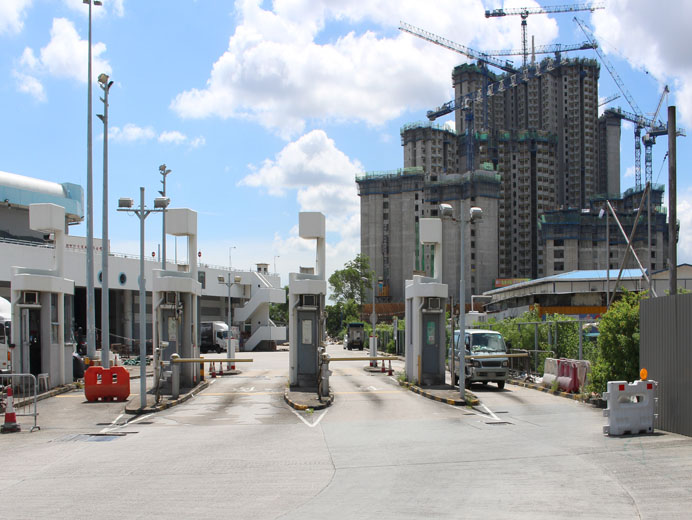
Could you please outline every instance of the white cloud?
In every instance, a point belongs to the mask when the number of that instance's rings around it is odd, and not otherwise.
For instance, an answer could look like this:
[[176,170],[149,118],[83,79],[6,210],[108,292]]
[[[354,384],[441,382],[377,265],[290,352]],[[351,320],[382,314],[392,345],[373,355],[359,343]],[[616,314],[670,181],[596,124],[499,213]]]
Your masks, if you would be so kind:
[[[353,258],[360,248],[360,207],[355,180],[356,174],[363,171],[361,164],[340,151],[323,130],[314,130],[288,144],[272,159],[265,160],[260,167],[250,167],[252,172],[241,180],[238,184],[265,189],[271,196],[284,196],[288,191],[295,192],[300,211],[319,211],[325,214],[328,237],[327,250],[329,269],[341,268],[345,262]],[[309,248],[314,252],[314,246],[298,237],[297,228],[287,237],[275,236],[274,249],[279,254],[288,258],[296,249]]]
[[206,143],[206,139],[202,136],[198,136],[190,141],[190,146],[193,148],[198,148],[204,146]]
[[0,3],[0,35],[7,33],[10,34],[15,34],[20,32],[23,28],[23,24],[26,10],[31,6],[33,0],[2,0]]
[[[401,115],[405,110],[417,110],[439,105],[451,97],[451,82],[447,71],[467,58],[406,34],[396,32],[399,19],[414,22],[427,30],[478,48],[520,46],[520,20],[485,19],[481,0],[444,0],[423,6],[417,0],[370,2],[339,2],[296,0],[276,0],[272,11],[263,9],[259,0],[240,0],[236,4],[240,21],[229,41],[228,49],[214,64],[205,87],[186,90],[173,99],[171,106],[181,117],[200,118],[215,116],[250,119],[288,139],[303,131],[307,120],[361,121],[374,126]],[[374,22],[386,35],[370,31],[359,34],[352,32],[333,41],[320,42],[321,31],[328,21]],[[541,43],[548,43],[557,36],[557,24],[549,17],[537,17],[532,22],[532,31]]]
[[17,82],[17,87],[20,92],[27,93],[40,102],[46,101],[46,96],[42,85],[35,77],[15,71],[12,72]]
[[[55,18],[53,22],[50,33],[51,39],[49,43],[41,49],[37,58],[33,49],[27,47],[18,61],[21,69],[14,71],[15,77],[31,78],[32,88],[26,90],[26,84],[22,83],[18,87],[20,91],[29,93],[35,96],[42,95],[45,100],[45,93],[38,77],[47,76],[70,79],[86,84],[88,65],[87,61],[88,47],[88,41],[80,38],[72,22],[64,18]],[[107,60],[101,57],[106,51],[105,43],[92,43],[92,71],[94,81],[101,72],[111,74],[111,68]]]
[[685,191],[687,192],[677,194],[677,218],[680,222],[678,249],[678,264],[683,263],[692,263],[692,188]]
[[156,133],[152,127],[140,127],[134,124],[128,123],[122,128],[115,126],[110,128],[109,133],[111,139],[116,142],[131,142],[146,141],[156,137]]
[[288,189],[300,189],[302,193],[306,193],[311,189],[338,186],[342,189],[346,186],[353,186],[355,174],[363,170],[362,165],[357,161],[353,161],[336,147],[334,141],[328,137],[323,130],[314,130],[293,142],[288,144],[279,152],[274,160],[266,159],[259,168],[251,165],[252,172],[240,181],[240,185],[265,188],[271,195],[280,196]]
[[[679,117],[688,125],[692,124],[692,55],[689,51],[692,41],[692,34],[688,27],[688,20],[692,18],[692,2],[675,2],[670,4],[644,1],[609,0],[606,9],[595,11],[593,18],[594,31],[603,51],[610,53],[616,48],[626,57],[633,67],[645,69],[660,83],[660,92],[664,84],[669,84],[680,113]],[[643,111],[648,107],[639,106]]]
[[624,177],[627,178],[633,178],[635,174],[635,167],[633,166],[628,166],[624,174]]
[[159,142],[164,143],[181,144],[187,141],[187,137],[179,131],[164,131],[159,135],[158,140]]

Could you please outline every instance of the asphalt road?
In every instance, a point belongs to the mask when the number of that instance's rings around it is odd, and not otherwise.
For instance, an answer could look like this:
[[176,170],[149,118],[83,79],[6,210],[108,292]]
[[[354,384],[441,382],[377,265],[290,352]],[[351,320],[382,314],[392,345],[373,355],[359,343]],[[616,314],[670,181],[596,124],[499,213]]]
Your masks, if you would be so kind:
[[[73,392],[39,402],[41,432],[0,435],[0,518],[117,518],[226,517],[255,519],[366,518],[660,518],[689,517],[692,506],[692,439],[659,431],[655,435],[612,438],[602,436],[602,411],[570,400],[509,385],[501,392],[493,385],[473,387],[482,404],[474,409],[454,407],[427,399],[399,387],[394,377],[362,370],[366,362],[334,362],[331,383],[336,402],[329,408],[311,413],[295,411],[282,401],[288,373],[288,352],[240,354],[256,361],[240,367],[241,375],[214,379],[208,389],[185,403],[165,411],[136,418],[122,415],[122,403],[85,404],[82,392]],[[335,346],[330,347],[331,355],[359,356]]]

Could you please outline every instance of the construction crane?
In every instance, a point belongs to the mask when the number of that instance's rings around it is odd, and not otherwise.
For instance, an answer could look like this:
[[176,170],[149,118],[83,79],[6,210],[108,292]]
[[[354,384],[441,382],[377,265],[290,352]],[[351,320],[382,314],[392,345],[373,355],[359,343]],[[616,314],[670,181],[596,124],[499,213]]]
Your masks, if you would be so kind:
[[509,60],[504,62],[493,57],[488,54],[470,48],[406,23],[400,21],[399,30],[406,32],[425,40],[464,55],[472,59],[476,59],[483,64],[491,65],[509,73],[514,73],[518,71]]
[[599,107],[607,104],[614,100],[619,98],[620,94],[615,93],[607,97],[601,101],[600,101],[598,105]]
[[[497,60],[494,56],[513,55],[519,55],[523,51],[515,50],[502,50],[487,52],[481,52],[457,43],[425,30],[404,22],[400,21],[399,29],[420,38],[478,61],[480,67],[485,80],[481,95],[483,100],[484,127],[487,127],[487,111],[488,73],[487,66],[490,65],[510,74],[515,74],[519,72],[510,61]],[[534,49],[534,54],[542,54],[555,53],[556,61],[560,62],[560,53],[594,48],[594,43],[587,41],[579,44],[565,45],[559,44],[540,46]],[[439,108],[445,111],[436,117],[450,113],[458,108],[452,100]],[[466,120],[473,124],[473,114],[466,113]],[[471,111],[471,105],[465,102],[462,109]],[[449,111],[442,107],[450,107]],[[429,118],[432,111],[427,113]],[[454,104],[455,108],[450,108]]]
[[502,17],[510,15],[518,15],[521,17],[522,35],[522,44],[523,66],[526,67],[528,59],[527,38],[527,19],[530,14],[546,14],[581,11],[593,11],[597,9],[602,9],[606,6],[604,2],[597,1],[586,4],[581,4],[561,5],[541,7],[530,7],[503,9],[485,10],[485,18],[498,17]]
[[[555,54],[557,59],[559,59],[561,53],[582,50],[594,49],[594,44],[590,42],[586,41],[578,44],[556,44],[537,46],[532,48],[532,54]],[[484,54],[490,56],[508,56],[523,55],[523,49],[504,49],[502,50],[497,50],[485,51]]]
[[[652,176],[652,146],[655,142],[655,136],[667,133],[667,125],[660,121],[656,121],[664,98],[668,91],[667,85],[658,104],[654,118],[650,119],[644,116],[641,110],[610,62],[596,45],[594,49],[634,112],[633,114],[619,109],[615,110],[609,109],[609,112],[615,114],[624,119],[634,123],[635,153],[635,185],[638,189],[642,186],[641,169],[641,141],[645,143],[645,169],[646,181],[650,181]],[[574,17],[574,21],[578,24],[590,42],[595,43],[596,39],[592,32],[580,18]],[[642,140],[641,133],[642,129],[650,129],[648,133],[649,137]],[[677,129],[681,136],[685,134],[684,129]]]

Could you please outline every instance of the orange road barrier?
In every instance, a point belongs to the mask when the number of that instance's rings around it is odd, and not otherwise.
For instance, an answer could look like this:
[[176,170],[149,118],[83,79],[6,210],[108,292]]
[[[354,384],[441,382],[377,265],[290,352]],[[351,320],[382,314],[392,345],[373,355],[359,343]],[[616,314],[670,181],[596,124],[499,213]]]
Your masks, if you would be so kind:
[[129,373],[123,366],[116,366],[106,369],[100,366],[92,366],[87,369],[84,378],[84,390],[87,401],[92,402],[99,400],[106,401],[116,400],[117,401],[124,401],[130,396],[130,380]]

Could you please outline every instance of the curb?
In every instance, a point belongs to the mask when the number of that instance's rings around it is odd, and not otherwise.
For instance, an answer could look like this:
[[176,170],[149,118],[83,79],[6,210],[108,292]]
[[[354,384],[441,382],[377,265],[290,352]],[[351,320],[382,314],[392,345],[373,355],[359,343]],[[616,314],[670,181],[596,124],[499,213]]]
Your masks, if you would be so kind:
[[[74,383],[70,383],[68,384],[59,386],[52,389],[50,391],[39,394],[38,393],[36,397],[36,401],[40,401],[61,394],[69,392],[73,390],[77,390],[81,388],[80,384]],[[26,398],[21,400],[17,400],[15,404],[17,407],[29,405],[33,402],[33,398]]]
[[185,394],[177,399],[168,401],[145,408],[128,409],[126,405],[125,413],[132,415],[140,415],[148,413],[153,413],[165,410],[174,406],[185,402],[190,399],[209,386],[209,381],[206,380],[201,382],[189,392]]
[[472,406],[476,406],[480,404],[479,399],[473,394],[467,390],[465,392],[465,396],[471,396],[471,398],[467,398],[465,401],[460,399],[448,399],[437,396],[411,383],[399,381],[399,385],[409,389],[411,391],[429,399],[455,406],[463,406],[467,405]]
[[508,379],[507,383],[514,385],[539,391],[553,395],[569,399],[588,404],[589,394],[573,394],[566,392],[551,390],[553,389],[534,383],[530,383],[517,380]]
[[291,400],[288,396],[289,390],[285,390],[284,395],[284,399],[287,404],[294,409],[300,411],[304,411],[309,409],[316,410],[320,410],[326,408],[332,404],[334,400],[334,393],[330,391],[329,398],[327,401],[316,406],[310,406],[297,403]]

